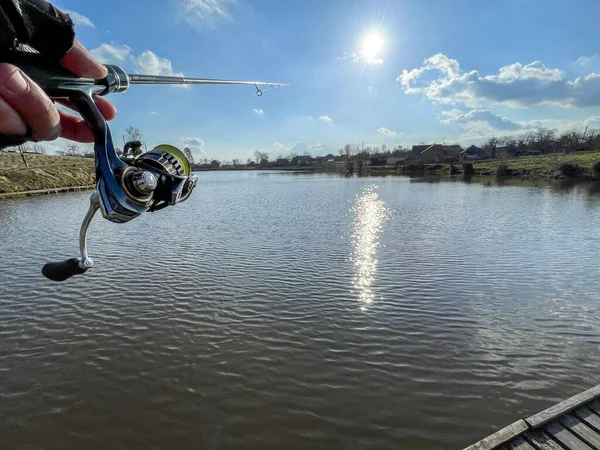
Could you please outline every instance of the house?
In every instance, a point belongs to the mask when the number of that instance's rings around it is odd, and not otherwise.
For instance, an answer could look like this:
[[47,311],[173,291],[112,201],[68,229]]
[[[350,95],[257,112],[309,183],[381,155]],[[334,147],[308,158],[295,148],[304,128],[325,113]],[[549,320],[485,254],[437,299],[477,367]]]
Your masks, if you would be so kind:
[[312,165],[317,163],[317,161],[311,156],[304,155],[302,156],[295,156],[291,161],[291,165],[306,166]]
[[445,154],[444,149],[442,144],[432,144],[426,148],[420,153],[419,157],[419,161],[424,164],[431,163],[436,163],[444,161]]
[[444,160],[448,162],[457,161],[458,161],[460,153],[463,149],[460,145],[445,145],[443,146],[444,152]]
[[395,166],[401,164],[405,161],[405,158],[401,157],[388,157],[386,163],[389,166]]
[[474,145],[471,146],[464,150],[460,152],[459,159],[460,162],[485,159],[487,155],[485,150]]
[[286,158],[278,158],[276,161],[276,166],[279,167],[284,167],[289,165],[290,163],[288,159]]
[[385,156],[374,156],[369,158],[369,165],[372,166],[385,166],[387,163],[387,157]]

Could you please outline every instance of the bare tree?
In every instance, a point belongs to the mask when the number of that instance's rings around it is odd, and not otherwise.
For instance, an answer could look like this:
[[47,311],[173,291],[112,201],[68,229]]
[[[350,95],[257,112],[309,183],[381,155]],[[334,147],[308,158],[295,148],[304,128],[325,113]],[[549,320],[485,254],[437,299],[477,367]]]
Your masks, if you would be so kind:
[[185,147],[184,149],[184,153],[187,158],[192,166],[195,164],[194,157],[189,147]]
[[79,144],[78,144],[74,142],[70,142],[65,148],[66,156],[76,157],[77,156],[81,156],[81,154],[79,148]]
[[143,143],[143,137],[141,132],[138,127],[130,126],[126,128],[124,133],[123,138],[125,142],[138,140]]
[[484,148],[489,151],[492,159],[496,158],[496,150],[499,145],[500,141],[497,137],[489,137],[491,138],[487,139],[483,145]]
[[33,153],[40,154],[46,154],[46,150],[44,146],[42,144],[38,143],[35,143],[31,144],[31,150]]

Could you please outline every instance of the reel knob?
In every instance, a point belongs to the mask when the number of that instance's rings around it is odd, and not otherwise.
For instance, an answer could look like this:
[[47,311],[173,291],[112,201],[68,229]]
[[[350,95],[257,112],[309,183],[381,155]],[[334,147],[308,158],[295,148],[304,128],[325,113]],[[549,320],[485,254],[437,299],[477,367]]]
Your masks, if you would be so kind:
[[152,173],[148,171],[144,170],[140,170],[133,173],[132,178],[132,184],[133,188],[141,194],[146,195],[150,193],[155,190],[158,184],[157,177]]

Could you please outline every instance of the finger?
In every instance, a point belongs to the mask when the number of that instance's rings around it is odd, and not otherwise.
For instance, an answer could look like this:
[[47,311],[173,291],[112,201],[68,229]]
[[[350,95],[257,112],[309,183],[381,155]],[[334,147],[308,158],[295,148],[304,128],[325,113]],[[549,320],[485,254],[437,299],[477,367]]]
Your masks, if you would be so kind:
[[61,137],[71,140],[81,142],[93,142],[94,138],[93,133],[82,118],[71,115],[62,111],[59,111],[61,121],[62,129]]
[[23,136],[27,133],[27,128],[25,123],[18,113],[14,109],[10,104],[0,97],[0,133],[7,133],[7,134]]
[[54,140],[60,135],[61,131],[60,117],[56,108],[40,87],[31,80],[16,67],[5,63],[0,63],[0,96],[20,117],[25,124],[29,125],[32,131],[32,139],[37,140]]
[[[112,103],[106,99],[97,95],[92,96],[99,110],[103,116],[107,120],[113,120],[116,116],[117,111]],[[73,104],[67,100],[61,99],[54,99],[55,102],[69,108],[74,111],[77,111]]]
[[72,47],[60,61],[63,66],[74,74],[80,77],[99,79],[106,77],[108,73],[106,67],[100,63],[76,40],[75,41]]

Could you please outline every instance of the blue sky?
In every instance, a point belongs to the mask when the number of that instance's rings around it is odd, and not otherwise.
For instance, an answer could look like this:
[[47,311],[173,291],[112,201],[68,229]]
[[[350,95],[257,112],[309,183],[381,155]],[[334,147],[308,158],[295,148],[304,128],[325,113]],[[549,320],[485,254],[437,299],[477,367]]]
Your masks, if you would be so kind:
[[[150,0],[142,3],[124,0],[97,2],[62,0],[54,5],[70,11],[77,24],[77,38],[103,62],[117,63],[131,72],[163,74],[175,73],[193,77],[255,79],[293,84],[289,87],[271,90],[259,98],[249,86],[132,87],[127,93],[111,97],[119,112],[112,125],[116,137],[130,124],[140,128],[150,147],[163,142],[191,147],[196,156],[226,160],[251,157],[255,150],[267,151],[272,157],[309,150],[313,155],[335,152],[346,143],[408,146],[422,142],[472,143],[490,136],[526,131],[541,126],[562,129],[600,125],[600,33],[596,25],[600,12],[599,1],[509,0],[494,1],[464,0],[318,0]],[[383,45],[365,44],[365,36],[375,36]]]

